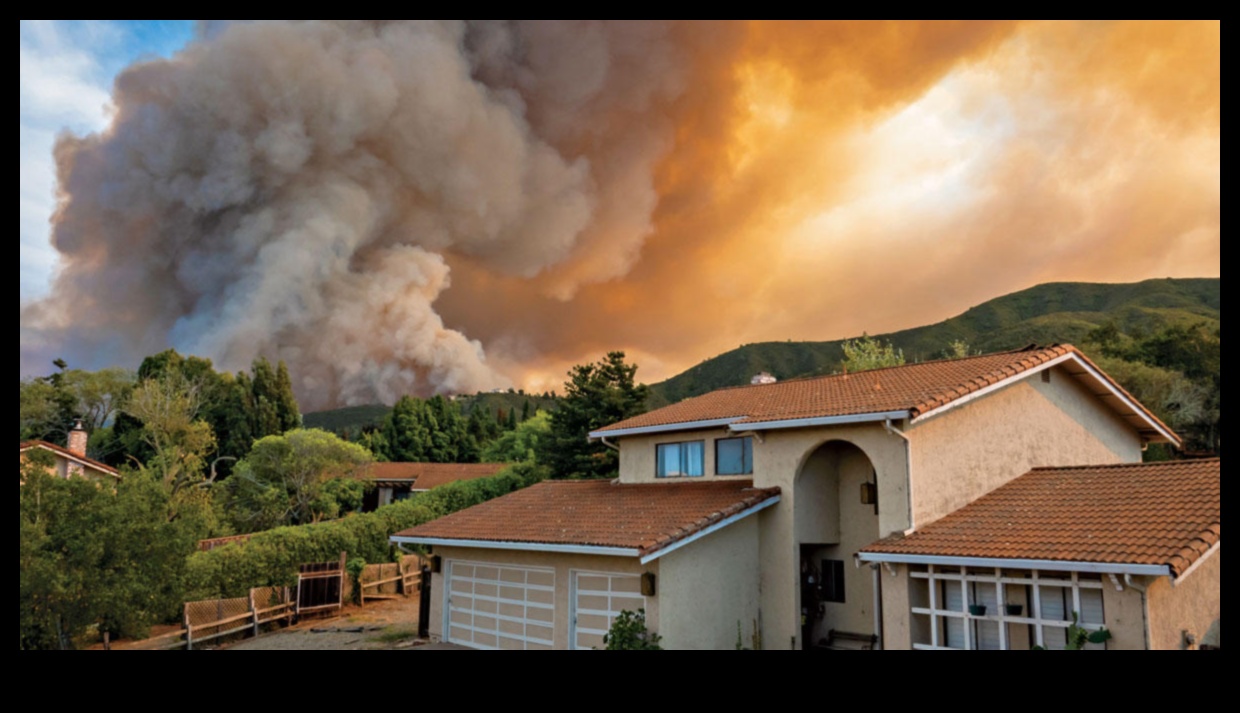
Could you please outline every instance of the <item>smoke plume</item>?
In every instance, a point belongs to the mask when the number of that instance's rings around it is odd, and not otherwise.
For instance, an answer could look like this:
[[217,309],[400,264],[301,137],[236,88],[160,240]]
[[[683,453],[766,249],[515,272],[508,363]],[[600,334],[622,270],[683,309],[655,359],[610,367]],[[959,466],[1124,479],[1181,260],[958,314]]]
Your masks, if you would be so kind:
[[102,134],[61,137],[56,148],[60,196],[51,236],[62,265],[49,297],[21,309],[23,369],[63,355],[77,367],[128,364],[168,346],[214,358],[222,368],[239,369],[259,355],[287,360],[304,407],[392,400],[404,393],[464,392],[514,384],[550,389],[568,365],[609,348],[627,348],[654,378],[742,342],[788,338],[827,339],[939,319],[984,299],[1049,279],[1132,279],[1163,274],[1217,274],[1220,226],[1218,24],[730,23],[275,22],[211,27],[175,58],[136,64],[117,77],[112,125]]

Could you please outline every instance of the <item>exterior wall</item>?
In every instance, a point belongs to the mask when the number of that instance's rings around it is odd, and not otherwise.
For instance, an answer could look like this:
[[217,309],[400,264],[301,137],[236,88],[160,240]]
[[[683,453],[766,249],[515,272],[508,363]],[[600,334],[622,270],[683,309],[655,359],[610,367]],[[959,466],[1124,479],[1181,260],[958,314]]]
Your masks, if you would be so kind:
[[[721,476],[715,475],[715,448],[714,443],[716,439],[736,437],[723,425],[717,428],[624,437],[621,442],[619,478],[623,483],[645,483],[698,482],[717,479],[721,480],[748,479],[754,475],[741,475]],[[661,478],[656,477],[656,445],[663,443],[676,443],[685,441],[704,441],[704,476]],[[758,471],[758,451],[761,445],[755,440],[753,445],[754,453],[754,471]]]
[[656,593],[660,609],[659,631],[666,649],[735,649],[738,623],[743,646],[750,647],[753,627],[759,619],[759,533],[758,516],[749,516],[653,562],[660,566]]
[[1194,642],[1199,643],[1215,621],[1221,619],[1221,547],[1186,577],[1172,586],[1170,579],[1162,576],[1149,584],[1147,596],[1150,638],[1150,647],[1154,649],[1185,649],[1185,632],[1192,637]]
[[1105,645],[1108,650],[1142,650],[1147,648],[1146,629],[1145,597],[1143,593],[1131,587],[1126,586],[1119,592],[1109,579],[1104,576],[1103,603],[1106,626],[1113,636]]
[[[52,454],[53,466],[48,468],[48,472],[56,477],[64,479],[74,475],[98,480],[113,477],[109,474],[104,474],[91,469],[87,469],[80,465],[71,461],[58,453],[47,449],[39,449]],[[24,454],[19,454],[19,462],[24,465],[25,461]]]
[[914,525],[922,526],[939,519],[1036,466],[1104,464],[1141,461],[1141,438],[1128,424],[1065,372],[1053,367],[1049,384],[1037,374],[906,429],[911,442]]
[[[571,573],[576,570],[609,573],[638,574],[645,572],[659,572],[659,560],[643,566],[636,558],[606,556],[450,547],[434,547],[434,554],[439,555],[444,562],[443,572],[432,575],[432,596],[429,627],[430,636],[436,640],[444,639],[444,601],[446,564],[449,559],[512,566],[542,567],[555,569],[555,605],[554,640],[556,649],[569,649],[571,598]],[[646,598],[647,627],[653,631],[660,631],[659,596]]]
[[908,650],[912,648],[910,585],[909,568],[902,564],[892,565],[895,575],[885,566],[879,566],[881,591],[883,631],[880,645],[883,649],[900,650]]

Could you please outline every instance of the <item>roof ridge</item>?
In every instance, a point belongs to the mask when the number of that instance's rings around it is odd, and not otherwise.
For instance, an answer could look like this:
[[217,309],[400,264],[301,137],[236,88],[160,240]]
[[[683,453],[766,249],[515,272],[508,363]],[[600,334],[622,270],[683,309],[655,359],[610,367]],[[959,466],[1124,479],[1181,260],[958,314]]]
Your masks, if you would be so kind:
[[1159,466],[1179,465],[1199,463],[1221,462],[1221,456],[1214,456],[1205,458],[1192,458],[1157,461],[1147,461],[1131,463],[1112,463],[1092,465],[1046,466],[1035,466],[1029,469],[1033,471],[1063,471],[1096,469],[1141,468]]

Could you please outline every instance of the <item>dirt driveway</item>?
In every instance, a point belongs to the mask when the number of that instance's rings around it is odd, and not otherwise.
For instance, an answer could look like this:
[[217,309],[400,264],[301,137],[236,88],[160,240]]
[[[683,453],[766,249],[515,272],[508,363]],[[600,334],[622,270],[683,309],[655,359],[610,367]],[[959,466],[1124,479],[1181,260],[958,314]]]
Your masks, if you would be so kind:
[[[220,647],[229,650],[373,650],[420,649],[429,643],[417,638],[419,601],[417,596],[369,603],[365,607],[347,606],[339,616],[305,620],[294,626]],[[454,648],[434,645],[433,649]]]

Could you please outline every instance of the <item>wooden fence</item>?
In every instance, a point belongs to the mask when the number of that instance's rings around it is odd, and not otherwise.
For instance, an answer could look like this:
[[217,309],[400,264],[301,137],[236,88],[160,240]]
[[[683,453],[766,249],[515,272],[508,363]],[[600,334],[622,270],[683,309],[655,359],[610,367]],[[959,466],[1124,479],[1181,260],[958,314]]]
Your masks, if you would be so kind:
[[299,572],[297,588],[297,614],[316,613],[331,609],[340,610],[343,606],[345,591],[345,575],[346,553],[341,551],[339,561],[302,564]]
[[225,545],[233,543],[245,542],[253,536],[250,534],[237,535],[200,540],[197,544],[198,551],[206,552]]
[[364,606],[367,599],[393,599],[402,596],[406,597],[419,590],[421,579],[421,559],[416,555],[408,555],[401,558],[401,562],[393,563],[370,564],[364,567],[359,579],[360,595],[360,602]]
[[295,604],[289,587],[259,587],[251,589],[247,597],[206,600],[185,603],[183,611],[183,628],[178,630],[142,641],[133,647],[139,649],[170,649],[183,648],[192,649],[194,645],[247,631],[257,636],[263,625],[294,618]]

